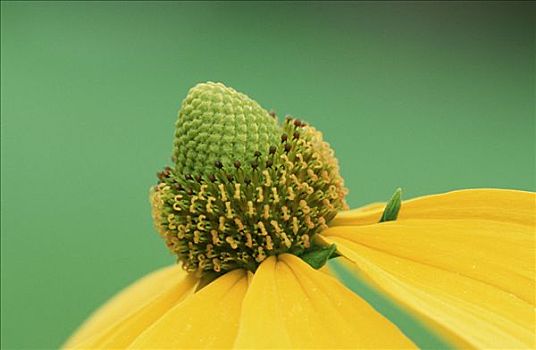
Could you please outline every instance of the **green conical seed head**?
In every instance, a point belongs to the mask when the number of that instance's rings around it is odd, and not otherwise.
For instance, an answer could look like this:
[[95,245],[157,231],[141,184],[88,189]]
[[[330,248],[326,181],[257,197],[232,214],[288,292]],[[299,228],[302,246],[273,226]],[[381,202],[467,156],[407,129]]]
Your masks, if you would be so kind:
[[226,167],[232,167],[237,160],[243,164],[253,160],[256,150],[265,155],[271,145],[277,144],[281,131],[275,119],[256,102],[245,95],[220,83],[207,82],[199,84],[192,88],[183,102],[179,112],[175,135],[174,148],[174,157],[177,174],[201,175],[205,176],[214,172],[215,163],[219,161]]

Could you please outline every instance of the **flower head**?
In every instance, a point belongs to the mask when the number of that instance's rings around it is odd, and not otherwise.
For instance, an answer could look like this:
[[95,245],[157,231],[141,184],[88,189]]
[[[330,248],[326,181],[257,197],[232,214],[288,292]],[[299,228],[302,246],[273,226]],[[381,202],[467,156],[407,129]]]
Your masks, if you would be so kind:
[[[221,84],[205,83],[192,88],[181,106],[175,137],[173,159],[175,164],[158,173],[158,183],[150,190],[155,226],[184,269],[173,266],[156,271],[125,290],[96,312],[68,341],[67,348],[386,348],[406,349],[417,346],[431,348],[534,348],[535,344],[534,320],[536,201],[535,193],[509,190],[465,190],[419,198],[401,203],[399,190],[387,205],[382,203],[346,211],[344,185],[332,150],[313,127],[296,119],[288,118],[281,124],[253,100]],[[423,340],[371,300],[362,297],[363,291],[352,284],[359,279],[389,299],[426,330],[429,337]],[[325,267],[326,260],[337,257],[337,261]],[[342,283],[335,277],[346,276]]]
[[238,268],[254,271],[267,257],[287,253],[300,256],[313,248],[315,235],[326,227],[338,211],[346,207],[344,197],[346,193],[332,149],[323,140],[320,132],[299,120],[288,117],[281,125],[255,102],[246,96],[219,83],[204,83],[191,89],[181,107],[175,136],[174,165],[157,174],[160,182],[152,190],[153,217],[157,227],[170,250],[174,252],[187,271],[222,273]]

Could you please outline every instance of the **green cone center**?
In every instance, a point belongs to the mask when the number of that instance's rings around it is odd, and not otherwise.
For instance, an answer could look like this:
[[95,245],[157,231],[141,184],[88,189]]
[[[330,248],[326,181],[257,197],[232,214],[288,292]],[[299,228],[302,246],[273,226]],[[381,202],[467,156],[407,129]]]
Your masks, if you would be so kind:
[[[201,84],[190,91],[179,114],[175,144],[175,167],[168,167],[159,174],[159,182],[152,190],[153,217],[156,226],[171,251],[177,255],[178,260],[187,271],[222,273],[239,267],[254,271],[267,256],[284,253],[304,254],[312,247],[314,236],[323,229],[339,210],[345,207],[344,197],[346,193],[333,152],[316,129],[290,117],[281,125],[255,102],[246,96],[219,84],[213,89]],[[253,115],[244,128],[222,129],[206,127],[210,116],[219,115],[226,104],[205,104],[200,115],[190,106],[201,106],[191,96],[201,96],[200,100],[214,99],[211,94],[195,91],[199,86],[202,91],[217,91],[218,101],[235,98],[233,110],[252,110]],[[227,140],[218,147],[210,148],[212,140]],[[206,134],[201,138],[193,135]]]

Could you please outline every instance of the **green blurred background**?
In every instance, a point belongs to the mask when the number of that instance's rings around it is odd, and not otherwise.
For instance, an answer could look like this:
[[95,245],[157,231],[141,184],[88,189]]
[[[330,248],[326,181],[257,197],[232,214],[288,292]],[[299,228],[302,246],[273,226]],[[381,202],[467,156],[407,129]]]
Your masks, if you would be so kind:
[[1,321],[2,348],[56,348],[91,311],[122,287],[150,271],[174,261],[152,228],[147,194],[157,171],[169,162],[176,111],[191,85],[207,80],[220,81],[250,95],[268,109],[273,109],[281,116],[290,113],[319,127],[336,151],[350,192],[349,203],[354,206],[389,198],[396,186],[404,187],[406,198],[462,188],[491,187],[535,190],[534,70],[534,5],[529,3],[242,3],[136,3],[1,2],[1,147],[2,184],[1,259],[2,266]]

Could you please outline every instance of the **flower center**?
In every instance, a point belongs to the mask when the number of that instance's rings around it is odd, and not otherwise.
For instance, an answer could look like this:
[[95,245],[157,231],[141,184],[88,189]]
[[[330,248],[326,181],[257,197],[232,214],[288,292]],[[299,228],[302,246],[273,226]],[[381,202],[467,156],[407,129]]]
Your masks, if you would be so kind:
[[[316,129],[290,117],[280,126],[269,114],[248,97],[220,84],[207,83],[199,85],[192,89],[183,103],[177,124],[174,158],[177,166],[173,169],[169,167],[158,174],[159,182],[152,190],[151,197],[155,225],[171,251],[175,253],[187,271],[223,273],[237,268],[245,268],[252,271],[268,256],[284,253],[291,253],[300,256],[312,248],[314,235],[322,230],[339,210],[346,207],[344,197],[346,193],[333,152]],[[211,127],[223,121],[235,127]],[[202,101],[232,101],[211,104]],[[195,96],[200,96],[201,102],[196,102]]]
[[202,83],[191,89],[182,104],[176,126],[173,158],[177,173],[194,175],[209,175],[217,161],[227,168],[231,167],[235,161],[246,162],[251,162],[256,151],[264,151],[278,140],[280,129],[275,119],[257,103],[247,96],[219,83]]

